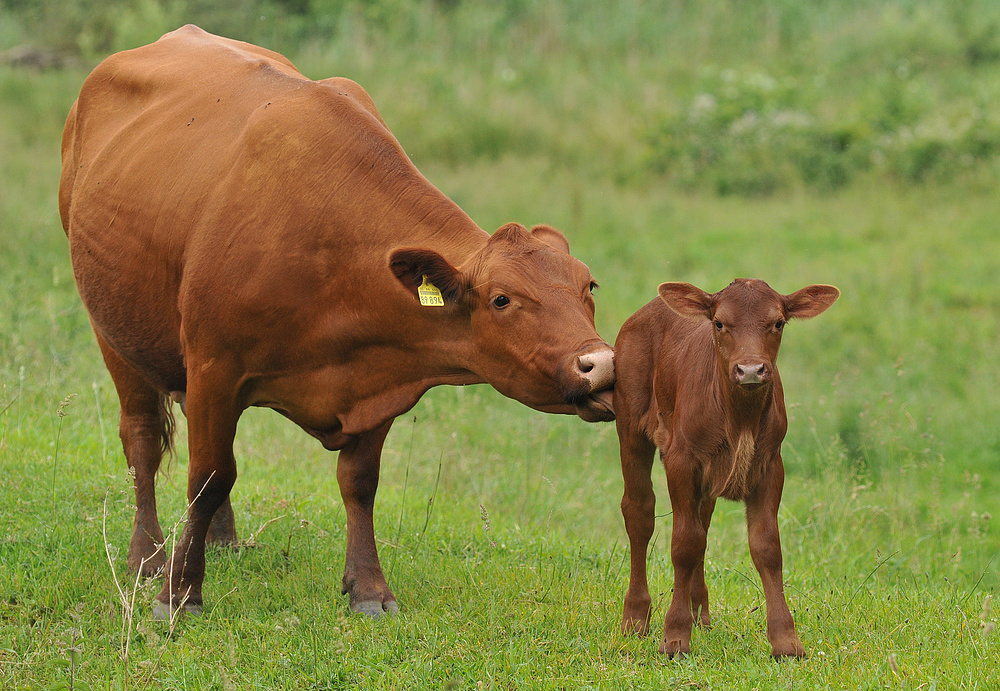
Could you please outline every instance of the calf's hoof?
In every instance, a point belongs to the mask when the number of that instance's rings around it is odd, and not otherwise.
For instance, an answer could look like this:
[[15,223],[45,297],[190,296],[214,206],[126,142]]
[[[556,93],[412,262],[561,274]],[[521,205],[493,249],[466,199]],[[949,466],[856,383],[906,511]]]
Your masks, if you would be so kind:
[[378,619],[385,615],[392,616],[398,613],[398,606],[395,600],[388,600],[384,602],[377,600],[366,600],[350,604],[353,612],[366,615],[373,619]]
[[203,610],[201,604],[185,603],[179,607],[175,604],[173,607],[158,600],[154,600],[152,611],[152,619],[159,621],[170,621],[175,616],[180,613],[185,613],[196,616],[200,616]]
[[794,658],[800,659],[806,657],[805,649],[796,635],[795,640],[780,644],[776,644],[772,645],[772,657],[776,660],[782,660]]
[[669,659],[681,659],[690,654],[690,642],[674,638],[664,638],[659,647],[659,653],[667,655]]
[[637,635],[644,636],[648,634],[650,629],[650,623],[648,618],[634,618],[626,615],[622,618],[621,629],[624,636]]

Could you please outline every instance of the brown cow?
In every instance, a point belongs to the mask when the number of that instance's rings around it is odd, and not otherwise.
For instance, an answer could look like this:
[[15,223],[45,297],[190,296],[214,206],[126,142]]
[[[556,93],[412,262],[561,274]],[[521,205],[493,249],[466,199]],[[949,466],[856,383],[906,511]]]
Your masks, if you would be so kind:
[[[546,226],[506,225],[490,236],[416,170],[362,88],[348,79],[308,80],[282,55],[186,26],[145,47],[110,56],[87,79],[65,125],[60,203],[77,285],[121,401],[120,433],[129,467],[134,469],[137,509],[127,564],[146,575],[166,567],[166,582],[153,605],[157,616],[201,609],[205,540],[235,541],[229,493],[237,475],[232,444],[241,412],[250,406],[271,407],[339,453],[337,474],[348,520],[344,587],[353,610],[376,616],[397,607],[378,560],[372,518],[383,442],[392,423],[434,385],[488,382],[505,395],[544,412],[576,414],[588,421],[611,420],[612,350],[595,332],[592,273],[570,254],[565,236]],[[154,478],[172,431],[168,396],[181,403],[189,424],[188,521],[167,565],[155,503]]]
[[712,296],[687,283],[663,283],[659,295],[624,323],[615,345],[617,376],[614,399],[624,481],[622,509],[631,549],[631,575],[621,623],[624,633],[648,633],[652,605],[646,575],[647,546],[653,532],[655,499],[650,476],[655,448],[659,449],[665,467],[673,516],[671,555],[674,571],[673,598],[666,615],[660,652],[670,655],[689,653],[693,619],[707,628],[710,622],[704,563],[707,533],[718,496],[745,503],[751,556],[763,582],[767,612],[768,635],[774,657],[805,655],[784,596],[777,516],[784,478],[780,447],[788,426],[776,361],[784,325],[790,318],[808,318],[822,313],[840,296],[833,286],[812,285],[785,297],[760,280],[740,279]]

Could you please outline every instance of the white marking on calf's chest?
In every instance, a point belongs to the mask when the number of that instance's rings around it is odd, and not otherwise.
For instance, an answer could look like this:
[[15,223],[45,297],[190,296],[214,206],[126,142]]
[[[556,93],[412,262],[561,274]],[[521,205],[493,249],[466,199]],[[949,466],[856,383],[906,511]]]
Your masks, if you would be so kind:
[[722,496],[743,497],[747,494],[748,488],[747,484],[753,459],[755,454],[755,436],[750,430],[744,430],[739,435],[735,444],[731,444],[732,450],[731,465],[728,475],[720,490]]

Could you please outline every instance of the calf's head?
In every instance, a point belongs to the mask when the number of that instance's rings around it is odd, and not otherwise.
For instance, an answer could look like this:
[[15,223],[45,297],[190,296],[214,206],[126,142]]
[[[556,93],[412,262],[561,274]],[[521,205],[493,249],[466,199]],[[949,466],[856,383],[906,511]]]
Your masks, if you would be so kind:
[[840,294],[837,288],[827,285],[811,285],[788,295],[779,294],[764,282],[756,279],[737,279],[722,291],[711,295],[688,283],[664,283],[659,286],[659,296],[669,307],[682,316],[708,320],[712,323],[715,349],[720,369],[732,383],[744,389],[752,390],[770,382],[773,376],[784,326],[791,318],[809,318],[819,315],[834,303]]
[[570,255],[568,242],[561,233],[547,226],[537,226],[530,231],[512,222],[495,231],[486,244],[458,268],[453,266],[435,251],[422,248],[402,248],[391,253],[390,266],[401,283],[417,296],[424,282],[438,288],[446,308],[454,310],[467,322],[471,334],[468,345],[470,368],[503,394],[543,412],[576,414],[588,421],[613,421],[612,392],[615,381],[613,350],[595,330],[593,290],[598,287],[586,265]]

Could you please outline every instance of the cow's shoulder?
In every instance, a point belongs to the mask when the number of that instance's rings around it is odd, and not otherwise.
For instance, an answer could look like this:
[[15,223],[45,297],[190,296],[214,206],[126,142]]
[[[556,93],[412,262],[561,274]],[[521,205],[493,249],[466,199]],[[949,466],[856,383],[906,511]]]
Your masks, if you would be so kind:
[[380,122],[385,125],[372,99],[365,89],[355,82],[347,78],[339,77],[333,77],[317,81],[317,83],[323,87],[331,90],[338,95],[348,98],[370,113]]
[[303,77],[297,68],[284,56],[276,52],[248,43],[211,34],[191,23],[164,35],[156,42],[139,50],[147,49],[151,55],[158,57],[173,55],[181,57],[193,71],[204,69],[209,62],[215,66],[220,63],[230,63],[235,64],[248,62],[268,65],[291,76]]

